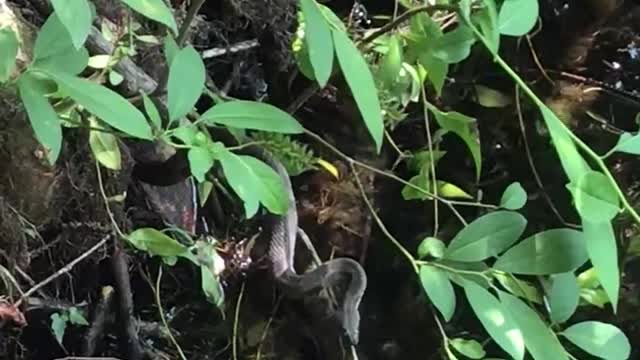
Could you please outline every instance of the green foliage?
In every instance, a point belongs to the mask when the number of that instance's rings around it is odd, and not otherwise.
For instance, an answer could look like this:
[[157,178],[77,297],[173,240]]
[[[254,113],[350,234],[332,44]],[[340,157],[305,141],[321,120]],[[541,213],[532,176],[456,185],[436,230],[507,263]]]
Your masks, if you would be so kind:
[[89,324],[82,313],[75,307],[71,307],[67,309],[60,312],[53,313],[50,317],[51,323],[50,327],[53,332],[55,337],[59,344],[62,344],[67,325],[69,323],[80,326],[88,326]]
[[173,31],[174,35],[178,32],[176,23],[171,11],[166,5],[163,0],[120,0],[124,3],[127,4],[130,8],[148,18],[163,24]]
[[147,252],[151,255],[166,257],[183,255],[187,252],[187,248],[183,245],[167,235],[153,228],[142,228],[134,231],[130,234],[127,237],[128,242],[138,249]]
[[5,82],[8,80],[15,67],[18,53],[18,47],[19,45],[17,37],[14,31],[10,27],[0,28],[0,48],[4,49],[0,55],[0,83]]
[[610,324],[594,321],[586,321],[575,324],[565,330],[560,334],[582,349],[591,354],[607,360],[621,360],[628,359],[631,351],[629,342],[625,335],[616,327]]
[[88,0],[52,0],[51,3],[58,18],[64,26],[72,40],[73,45],[76,49],[80,49],[82,47],[88,36],[91,28],[92,18],[93,18],[92,13]]
[[562,323],[568,320],[573,315],[579,304],[579,289],[576,276],[573,272],[555,274],[550,276],[548,289],[546,297],[548,302],[550,319],[557,323]]
[[460,338],[457,338],[449,340],[449,344],[460,353],[469,358],[474,359],[482,359],[486,354],[482,345],[478,342],[474,340],[469,340]]
[[501,34],[513,36],[522,36],[527,34],[533,27],[538,18],[539,6],[538,0],[505,0],[499,11],[498,20],[498,29]]
[[302,133],[304,130],[297,120],[287,113],[270,104],[241,100],[236,100],[219,104],[214,106],[201,115],[201,119],[211,125],[218,124],[236,128],[258,130],[283,133],[288,134],[295,134]]
[[193,47],[189,46],[178,51],[173,58],[169,71],[168,83],[167,84],[168,101],[169,121],[171,122],[184,116],[191,111],[202,93],[204,89],[205,81],[205,66],[199,53]]
[[508,186],[502,196],[500,203],[501,207],[511,210],[517,210],[523,207],[526,203],[527,199],[527,195],[525,191],[519,182],[514,182]]
[[456,299],[452,284],[447,275],[446,272],[436,267],[428,265],[424,265],[420,269],[419,275],[422,285],[430,300],[441,313],[445,320],[448,321],[452,318],[456,305]]
[[314,165],[318,160],[312,151],[306,145],[294,140],[289,136],[279,133],[257,131],[250,134],[250,139],[269,151],[280,160],[290,176],[296,176],[306,171],[318,168]]
[[314,77],[322,88],[326,85],[332,73],[334,54],[331,30],[325,20],[322,12],[314,0],[301,0],[300,4],[305,23],[305,34],[306,48],[308,52],[308,56],[314,72]]

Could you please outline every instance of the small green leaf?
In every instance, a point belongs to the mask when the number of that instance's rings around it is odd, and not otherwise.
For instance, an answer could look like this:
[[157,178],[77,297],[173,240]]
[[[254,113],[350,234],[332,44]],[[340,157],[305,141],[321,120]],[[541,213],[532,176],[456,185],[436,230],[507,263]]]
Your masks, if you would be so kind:
[[326,86],[332,71],[334,54],[333,43],[330,28],[317,4],[314,0],[300,0],[300,6],[304,15],[305,27],[305,39],[310,62],[314,71],[314,76],[321,88]]
[[34,61],[32,67],[51,71],[68,73],[74,75],[79,73],[87,66],[89,57],[88,52],[84,46],[77,50],[74,46],[71,37],[54,12],[49,17],[38,32],[34,48]]
[[519,329],[522,333],[526,347],[535,360],[568,360],[565,350],[559,341],[556,336],[535,312],[518,298],[505,292],[500,291],[498,292],[500,300],[503,305],[511,315],[517,324]]
[[73,44],[76,49],[80,49],[82,47],[88,36],[92,25],[92,12],[87,0],[52,0],[51,3],[57,16],[62,24],[64,25],[72,40]]
[[62,73],[46,71],[47,75],[51,77],[59,86],[63,92],[99,118],[115,128],[135,137],[143,139],[153,139],[151,129],[144,116],[140,111],[124,98],[110,89],[88,80]]
[[467,58],[470,54],[472,45],[476,42],[476,38],[472,30],[467,26],[463,25],[459,25],[456,29],[446,33],[440,37],[434,40],[432,55],[449,64],[458,63]]
[[577,346],[591,354],[607,360],[625,360],[629,358],[631,351],[631,347],[628,339],[622,331],[613,325],[596,321],[586,321],[574,325],[563,331],[561,334]]
[[80,325],[85,326],[89,325],[89,324],[81,312],[75,307],[70,307],[69,310],[69,322],[70,322],[75,325]]
[[451,183],[440,180],[436,180],[437,188],[437,193],[438,195],[448,199],[466,199],[470,200],[474,198],[473,197],[457,186]]
[[500,205],[501,207],[512,210],[517,210],[523,207],[527,200],[527,195],[525,191],[519,182],[514,182],[507,187],[504,192],[501,198]]
[[495,342],[513,358],[517,360],[523,360],[525,351],[525,342],[521,330],[517,325],[512,316],[494,296],[482,287],[470,281],[466,281],[464,285],[465,294],[474,312],[486,330]]
[[382,146],[384,131],[384,125],[382,115],[382,111],[375,82],[367,63],[358,49],[344,32],[336,30],[332,30],[336,54],[343,74],[364,120],[366,126],[375,143],[378,154]]
[[588,259],[583,233],[572,229],[561,228],[546,231],[533,235],[514,246],[501,256],[494,264],[494,269],[517,274],[544,275],[572,271],[583,265]]
[[484,107],[493,108],[500,108],[508,106],[512,103],[512,99],[508,96],[503,93],[485,86],[481,85],[476,85],[474,86],[476,98],[477,103]]
[[53,332],[55,337],[59,344],[62,344],[63,339],[65,332],[68,320],[66,316],[62,316],[58,313],[54,313],[50,316],[51,320],[51,328]]
[[460,231],[451,242],[445,252],[445,258],[452,260],[471,262],[480,261],[492,256],[496,256],[517,241],[524,231],[528,221],[521,215],[515,212],[507,211],[497,211],[485,215],[475,220]]
[[209,301],[221,309],[224,304],[224,292],[222,286],[213,273],[209,268],[205,266],[201,266],[201,287],[208,301]]
[[427,294],[429,298],[442,315],[447,322],[450,321],[454,313],[456,305],[456,299],[452,284],[448,277],[446,272],[438,268],[427,265],[420,266],[420,272],[419,274],[422,286]]
[[472,359],[482,359],[486,354],[485,350],[481,344],[475,340],[470,340],[459,338],[456,338],[449,340],[449,344],[453,347],[459,352],[465,356]]
[[551,283],[546,295],[550,312],[550,316],[553,321],[557,323],[563,323],[569,319],[574,313],[579,303],[579,290],[576,277],[573,272],[566,272],[568,273],[555,274],[550,276]]
[[477,124],[475,119],[454,111],[450,112],[443,112],[433,107],[429,109],[433,112],[439,125],[445,130],[453,132],[457,135],[464,141],[472,156],[473,157],[476,170],[476,178],[479,178],[482,168],[482,160],[479,135]]
[[182,117],[192,110],[204,89],[205,79],[205,67],[200,55],[192,46],[188,46],[179,51],[171,63],[167,85],[169,120],[173,121]]
[[142,93],[143,101],[145,110],[152,124],[158,129],[162,129],[162,121],[158,110],[155,104],[146,94]]
[[199,203],[202,207],[205,204],[210,194],[213,189],[213,183],[205,180],[205,181],[198,183],[197,188],[198,186]]
[[17,83],[21,99],[23,103],[29,118],[31,126],[38,141],[45,149],[49,163],[53,165],[56,161],[60,153],[62,144],[62,128],[58,116],[53,107],[48,101],[38,85],[36,79],[29,73],[25,73],[19,79]]
[[189,250],[185,246],[178,242],[174,239],[155,229],[151,228],[141,228],[136,230],[127,236],[127,240],[135,247],[140,250],[148,252],[151,255],[164,256],[176,256],[181,255]]
[[527,34],[534,26],[538,18],[539,8],[538,0],[505,0],[499,12],[498,19],[498,26],[501,34],[512,36],[522,36]]
[[178,32],[176,23],[171,11],[164,2],[163,0],[121,0],[135,11],[152,20],[156,21],[165,25],[171,29],[176,36]]
[[218,124],[236,128],[258,130],[282,133],[293,134],[303,133],[304,129],[297,120],[287,113],[272,105],[258,102],[242,100],[236,100],[217,104],[205,112],[201,117],[204,121],[211,125]]
[[88,59],[88,66],[95,69],[104,69],[108,67],[111,61],[112,57],[111,55],[103,54],[102,55],[98,55],[92,56]]
[[500,272],[494,272],[493,277],[507,290],[514,295],[528,300],[535,303],[540,304],[542,303],[542,298],[535,286],[528,282],[517,278],[511,274],[507,274]]
[[[89,137],[89,141],[91,149],[97,161],[108,169],[115,170],[121,170],[121,154],[117,137],[110,133],[98,130],[90,130]],[[97,125],[94,119],[94,124]]]
[[419,258],[424,258],[428,256],[431,256],[435,258],[442,258],[446,247],[444,243],[440,240],[436,238],[432,237],[427,237],[423,239],[419,245],[417,250]]
[[184,144],[189,146],[193,146],[196,141],[196,137],[198,133],[193,126],[181,126],[172,131],[172,135],[178,139]]
[[619,198],[614,187],[606,176],[602,173],[594,171],[588,171],[576,180],[566,186],[571,190],[576,207],[581,216],[587,221],[596,222],[604,222],[612,220],[620,210]]
[[173,60],[180,50],[180,49],[173,36],[169,35],[164,38],[164,48],[165,58],[168,65],[171,66]]
[[479,28],[483,36],[487,41],[489,47],[489,51],[493,54],[497,54],[499,49],[500,35],[498,28],[498,14],[496,8],[495,0],[482,0],[484,6],[477,12],[473,13],[472,20]]
[[419,56],[419,63],[426,69],[427,73],[427,78],[433,86],[438,96],[442,95],[442,92],[449,69],[449,64],[445,61],[441,59],[436,57],[429,53],[421,53]]
[[108,72],[108,75],[109,83],[114,86],[118,86],[120,84],[124,81],[124,77],[121,74],[114,70],[112,70]]
[[9,26],[4,28],[0,29],[0,48],[2,51],[0,54],[0,82],[4,82],[8,80],[15,68],[17,55],[18,55],[19,42],[15,33]]
[[394,35],[390,37],[388,44],[388,49],[386,53],[382,58],[378,72],[378,75],[382,80],[385,85],[385,87],[391,89],[396,83],[398,75],[399,75],[403,65],[402,48],[401,41],[398,36]]
[[635,135],[626,132],[621,134],[617,143],[614,148],[614,151],[623,152],[636,155],[640,155],[640,133]]
[[211,168],[213,166],[214,160],[212,156],[209,151],[205,148],[199,147],[193,147],[189,149],[188,154],[187,153],[191,172],[199,183],[203,182],[205,180],[205,176]]
[[613,308],[614,314],[617,310],[620,287],[620,273],[618,263],[617,244],[611,222],[607,221],[601,222],[593,222],[583,219],[582,223],[586,244],[587,251],[600,283],[607,294]]

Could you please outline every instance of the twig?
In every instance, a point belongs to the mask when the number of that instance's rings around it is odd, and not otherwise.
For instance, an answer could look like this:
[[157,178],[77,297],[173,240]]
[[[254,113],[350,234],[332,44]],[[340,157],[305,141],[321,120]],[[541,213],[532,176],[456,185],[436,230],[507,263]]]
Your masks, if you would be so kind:
[[160,286],[162,275],[162,265],[159,266],[158,274],[154,291],[156,305],[163,324],[171,341],[176,348],[182,360],[188,360],[184,353],[181,347],[173,335],[166,320],[162,306],[160,292]]
[[245,286],[246,282],[242,281],[241,287],[239,295],[237,300],[236,305],[234,316],[233,332],[232,349],[233,360],[238,360],[237,345],[238,328],[240,308],[245,290]]
[[189,30],[190,26],[201,7],[206,0],[193,0],[189,8],[185,18],[182,23],[179,32],[176,42],[180,48],[183,46],[186,40]]
[[[423,103],[423,113],[425,125],[425,130],[426,134],[430,158],[430,166],[431,184],[433,184],[434,195],[437,197],[438,193],[437,179],[436,174],[434,157],[433,148],[433,143],[430,129],[429,112],[427,104],[427,100],[425,88],[424,83],[422,83],[421,87],[421,95]],[[439,225],[438,199],[434,199],[434,223],[433,236],[437,237],[438,233]]]
[[239,42],[228,47],[221,47],[204,50],[201,54],[202,58],[205,59],[217,57],[230,53],[232,54],[238,52],[248,50],[252,48],[257,47],[260,43],[255,39]]
[[51,282],[57,278],[69,272],[79,263],[91,255],[96,251],[106,244],[106,242],[110,239],[112,235],[108,234],[103,237],[100,241],[84,253],[54,273],[25,292],[21,297],[14,305],[15,307],[19,307],[25,298],[29,297],[37,291]]

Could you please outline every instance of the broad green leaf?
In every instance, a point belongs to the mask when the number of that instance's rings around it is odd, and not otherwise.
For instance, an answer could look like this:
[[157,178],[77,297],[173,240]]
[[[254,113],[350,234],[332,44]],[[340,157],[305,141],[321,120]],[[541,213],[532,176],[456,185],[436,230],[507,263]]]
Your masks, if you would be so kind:
[[535,360],[569,360],[562,345],[556,336],[535,312],[518,298],[500,290],[498,293],[501,302],[504,307],[511,315],[517,324],[525,341],[526,348]]
[[314,0],[300,0],[300,6],[304,15],[305,27],[305,39],[307,46],[308,55],[314,71],[314,76],[321,88],[326,86],[332,71],[334,54],[333,43],[330,28],[317,4]]
[[224,292],[222,286],[213,273],[209,268],[205,266],[201,266],[201,287],[208,301],[209,301],[221,309],[224,304]]
[[538,18],[539,8],[538,0],[505,0],[499,12],[498,19],[498,26],[501,34],[512,36],[522,36],[527,34],[534,26]]
[[205,67],[200,55],[192,46],[188,46],[179,51],[171,63],[167,85],[169,121],[173,121],[182,117],[192,110],[204,89],[205,79]]
[[514,246],[501,256],[494,264],[494,269],[516,274],[543,275],[573,271],[584,264],[588,259],[585,242],[584,234],[576,230],[565,228],[549,230],[533,235]]
[[193,126],[181,126],[172,131],[172,135],[182,141],[185,145],[192,146],[196,143],[196,137],[198,133]]
[[174,239],[155,229],[151,228],[140,228],[128,235],[126,239],[135,247],[140,250],[148,252],[151,255],[164,256],[176,256],[181,255],[189,250],[185,246],[178,242]]
[[344,23],[330,8],[325,5],[316,2],[316,5],[319,7],[328,23],[331,25],[333,29],[345,32],[348,31]]
[[62,73],[47,71],[45,73],[55,81],[63,92],[94,115],[115,128],[135,137],[143,139],[153,139],[151,129],[144,116],[140,111],[120,95],[109,89],[94,82],[81,78]]
[[502,207],[511,210],[516,210],[522,208],[525,204],[527,200],[527,195],[525,191],[519,182],[514,182],[507,187],[504,192],[501,198],[500,205]]
[[568,184],[567,187],[572,193],[576,209],[585,220],[593,222],[604,222],[612,220],[618,214],[620,210],[619,198],[614,187],[606,176],[602,173],[594,171],[589,171],[582,174],[582,176]]
[[73,45],[76,49],[80,49],[82,47],[88,36],[92,25],[92,12],[87,0],[52,0],[51,3],[57,16],[62,24],[64,25],[72,40]]
[[235,128],[258,130],[281,133],[292,134],[302,133],[304,129],[297,120],[287,113],[272,105],[258,102],[242,100],[236,100],[217,104],[205,112],[205,113],[200,117],[210,125],[219,124]]
[[384,125],[382,115],[382,111],[375,82],[368,65],[360,52],[344,31],[332,30],[336,54],[343,74],[363,118],[366,126],[375,143],[377,152],[380,152],[383,140],[384,130]]
[[142,95],[145,111],[147,114],[149,119],[154,126],[158,129],[162,129],[162,121],[158,110],[155,104],[146,94],[142,93]]
[[[90,147],[97,161],[108,169],[115,170],[121,170],[121,154],[117,137],[113,134],[98,130],[90,130],[89,137],[89,141]],[[98,126],[98,123],[92,118],[92,126]]]
[[585,302],[592,305],[597,307],[600,309],[604,309],[604,306],[610,302],[608,297],[605,291],[601,288],[596,289],[580,289],[580,299]]
[[171,66],[172,63],[177,54],[179,53],[180,49],[173,36],[169,35],[164,38],[164,48],[165,58],[168,65]]
[[486,289],[490,288],[492,284],[490,284],[486,276],[490,269],[484,262],[461,262],[444,259],[438,259],[438,263],[464,272],[459,273],[451,272],[448,273],[450,280],[461,287],[465,287],[465,281],[471,281]]
[[574,325],[566,329],[561,334],[577,346],[591,354],[607,360],[625,360],[629,358],[631,351],[631,347],[628,338],[620,329],[613,325],[596,321],[585,321]]
[[524,280],[518,279],[513,275],[500,272],[494,272],[493,277],[507,290],[514,295],[523,298],[527,299],[528,301],[540,304],[542,303],[542,297],[539,293],[536,287],[530,283]]
[[422,259],[428,256],[431,256],[435,258],[442,258],[446,247],[443,241],[433,237],[427,237],[422,240],[417,249],[418,257]]
[[563,323],[569,319],[574,313],[579,303],[579,290],[576,277],[573,272],[567,272],[565,273],[550,275],[550,284],[546,296],[548,304],[550,316],[553,321],[557,323]]
[[426,69],[427,73],[427,78],[433,86],[438,96],[442,95],[442,91],[449,69],[449,64],[445,61],[432,55],[431,53],[421,53],[418,58],[421,65]]
[[77,308],[73,306],[69,308],[69,322],[70,322],[75,325],[80,325],[85,326],[89,325],[89,324],[84,316]]
[[51,328],[53,332],[55,337],[59,344],[62,344],[68,320],[66,316],[62,316],[58,313],[54,313],[50,316],[51,322]]
[[626,132],[621,134],[619,138],[617,143],[614,148],[614,151],[623,152],[636,155],[640,155],[640,133],[635,135]]
[[480,261],[499,254],[517,241],[524,231],[528,221],[521,215],[515,212],[507,211],[497,211],[485,215],[475,220],[460,231],[451,242],[445,252],[445,259],[470,262]]
[[432,55],[450,64],[458,63],[467,58],[470,54],[472,45],[476,42],[476,38],[472,31],[468,26],[460,24],[457,28],[449,32],[434,40]]
[[453,347],[459,352],[465,356],[472,359],[482,359],[486,354],[485,350],[481,344],[475,340],[470,340],[459,338],[456,338],[449,340],[449,344]]
[[88,52],[84,46],[77,50],[74,46],[71,37],[54,12],[49,17],[38,32],[34,48],[34,61],[32,67],[51,71],[68,73],[74,75],[79,73],[87,66],[89,57]]
[[477,103],[484,107],[493,108],[500,108],[505,107],[509,105],[513,102],[511,97],[508,96],[501,92],[482,85],[476,85],[474,86],[476,98]]
[[496,298],[496,297],[480,286],[468,280],[464,285],[464,290],[467,298],[473,310],[485,329],[494,341],[513,358],[517,360],[523,360],[525,351],[525,341],[522,333],[512,316]]
[[600,283],[610,299],[614,313],[616,313],[620,288],[620,273],[618,263],[617,245],[612,224],[608,221],[600,222],[593,222],[583,219],[582,223],[584,236],[586,241],[586,246],[589,257],[597,275]]
[[416,152],[416,153],[407,160],[407,166],[412,172],[431,171],[431,166],[432,162],[436,165],[441,158],[446,154],[446,151],[436,150],[432,151],[426,150]]
[[394,35],[388,39],[388,48],[386,53],[382,59],[378,71],[378,75],[382,80],[385,85],[385,87],[391,89],[394,85],[403,66],[403,58],[401,41],[398,36]]
[[472,156],[473,157],[476,170],[476,178],[479,178],[482,168],[482,160],[479,136],[476,119],[475,119],[454,111],[448,112],[443,112],[433,107],[429,109],[433,112],[437,121],[441,128],[452,132],[459,136],[464,141]]
[[446,322],[450,321],[454,313],[456,305],[456,300],[454,290],[446,272],[433,266],[425,265],[420,267],[419,274],[422,286],[431,301],[440,312],[445,320]]
[[152,20],[156,21],[165,25],[173,31],[176,36],[178,32],[176,23],[171,11],[167,6],[163,0],[121,0],[135,11]]
[[189,149],[187,154],[191,172],[199,183],[203,182],[205,180],[205,176],[211,168],[213,166],[214,160],[212,156],[209,151],[205,148],[199,147],[193,147]]
[[496,8],[495,0],[482,0],[484,7],[472,15],[472,20],[479,28],[484,38],[486,39],[489,46],[489,51],[493,54],[497,54],[499,49],[500,39],[500,34],[498,28],[498,14]]
[[41,91],[36,79],[32,77],[30,73],[25,73],[19,79],[17,83],[21,99],[23,103],[30,121],[31,126],[38,141],[45,149],[49,163],[53,165],[56,161],[60,153],[62,144],[62,128],[58,116],[53,107]]
[[222,165],[223,171],[228,183],[237,195],[243,200],[245,209],[246,217],[251,219],[256,213],[261,202],[270,212],[276,214],[283,214],[288,208],[288,197],[284,186],[278,174],[273,169],[263,162],[251,156],[247,156],[237,155],[229,151],[221,151],[218,158]]
[[15,67],[19,44],[16,34],[10,27],[0,28],[0,49],[3,49],[0,53],[0,82],[4,82],[9,79]]
[[117,85],[121,84],[124,79],[124,78],[121,74],[114,70],[112,70],[108,72],[108,79],[110,84],[114,86],[119,86]]

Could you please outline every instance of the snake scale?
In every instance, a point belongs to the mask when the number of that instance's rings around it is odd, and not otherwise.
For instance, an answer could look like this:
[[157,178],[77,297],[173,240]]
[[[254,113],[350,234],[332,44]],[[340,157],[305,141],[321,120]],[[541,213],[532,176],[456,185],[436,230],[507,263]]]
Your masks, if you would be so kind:
[[288,210],[282,215],[269,214],[270,242],[267,256],[271,264],[271,270],[280,289],[288,296],[295,298],[301,298],[310,292],[337,285],[343,275],[350,275],[349,284],[344,296],[344,300],[338,306],[336,313],[337,318],[352,344],[357,344],[359,340],[359,331],[360,317],[358,308],[367,285],[367,277],[361,265],[356,261],[350,258],[336,258],[326,262],[313,269],[299,275],[294,268],[295,245],[299,229],[296,202],[288,172],[280,161],[279,161],[266,150],[256,146],[251,146],[246,148],[248,152],[264,161],[276,171],[283,183],[288,196]]

